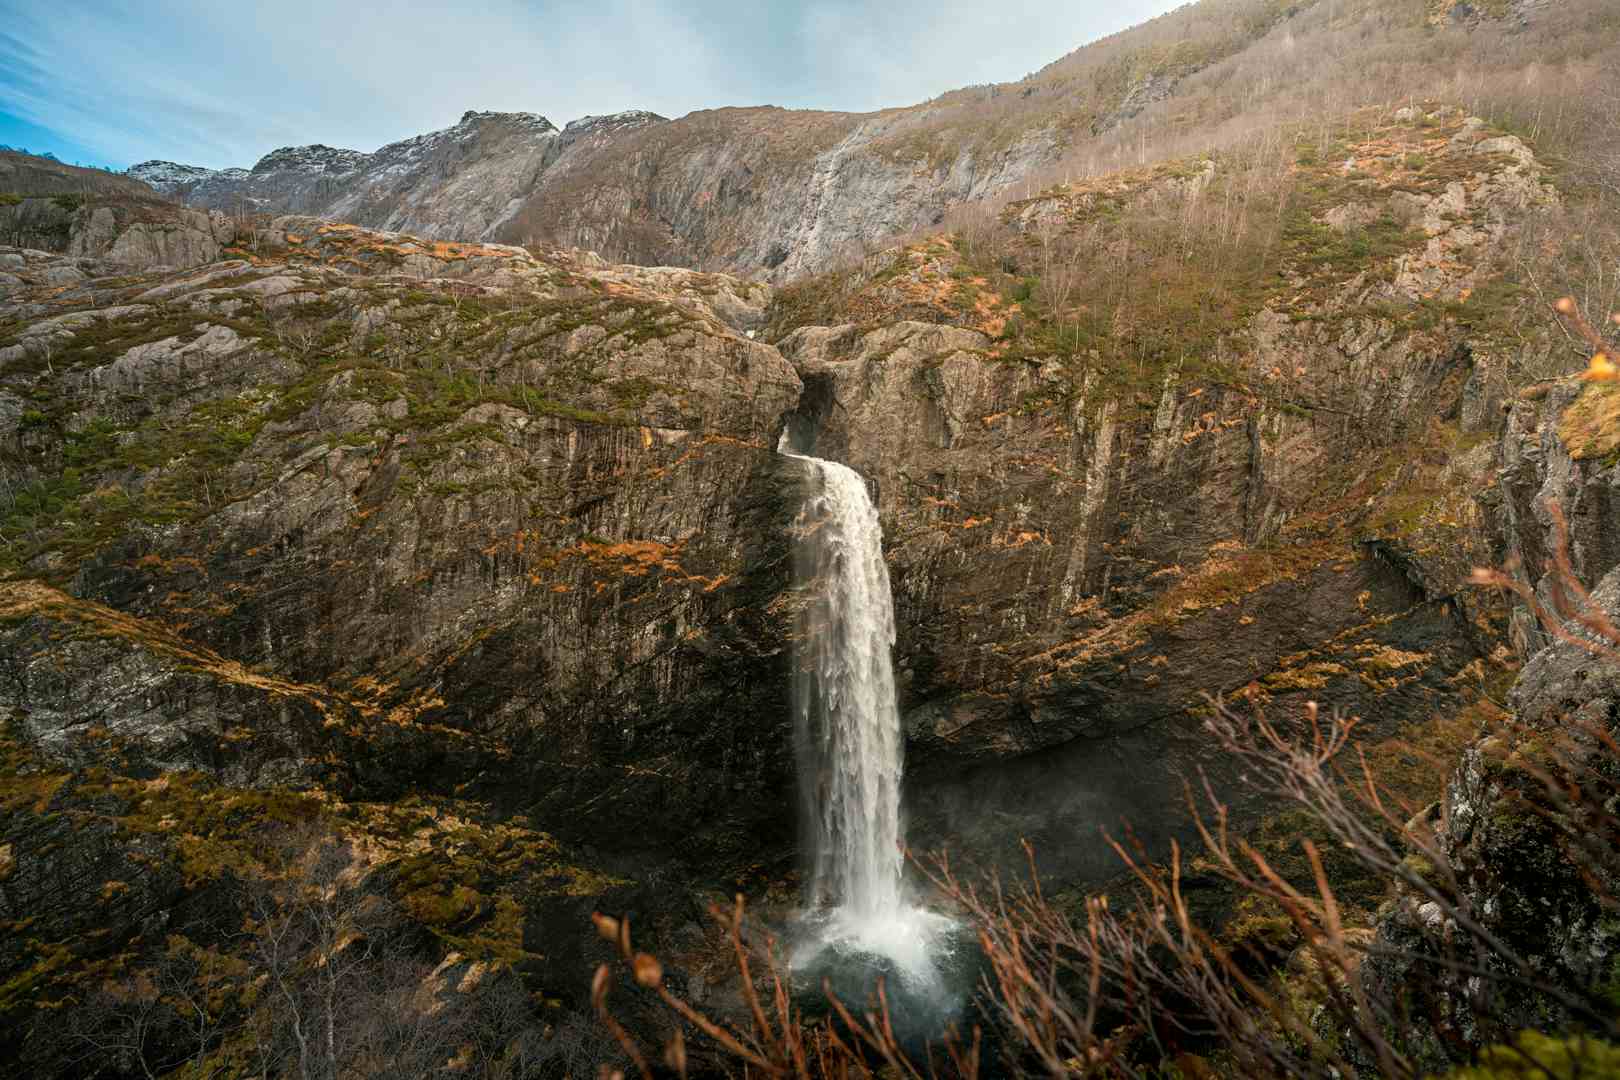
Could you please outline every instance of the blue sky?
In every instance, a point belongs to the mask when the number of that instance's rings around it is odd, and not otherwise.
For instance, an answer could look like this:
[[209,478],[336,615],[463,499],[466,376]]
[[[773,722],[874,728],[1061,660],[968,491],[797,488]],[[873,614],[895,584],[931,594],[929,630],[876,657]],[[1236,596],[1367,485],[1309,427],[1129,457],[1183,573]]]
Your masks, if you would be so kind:
[[209,166],[248,165],[276,146],[315,142],[364,150],[453,123],[469,108],[539,112],[559,126],[582,115],[644,107],[671,117],[709,106],[757,104],[859,110],[914,103],[959,86],[1020,78],[1081,44],[1177,6],[1166,0],[592,0],[475,0],[458,4],[405,0],[146,0],[140,3],[88,0],[0,0],[0,143],[51,151],[64,160],[119,167],[154,157]]

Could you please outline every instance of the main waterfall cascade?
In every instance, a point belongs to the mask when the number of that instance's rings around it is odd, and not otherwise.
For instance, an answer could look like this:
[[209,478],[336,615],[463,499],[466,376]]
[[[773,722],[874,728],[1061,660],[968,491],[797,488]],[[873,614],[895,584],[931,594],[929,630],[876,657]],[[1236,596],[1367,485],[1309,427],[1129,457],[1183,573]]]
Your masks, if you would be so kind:
[[797,521],[797,573],[810,592],[797,626],[793,692],[806,839],[811,854],[806,920],[812,936],[794,951],[795,968],[818,967],[826,952],[873,959],[892,969],[913,992],[932,997],[942,989],[937,953],[954,925],[946,917],[909,905],[904,894],[900,794],[904,746],[890,655],[895,641],[895,618],[878,514],[858,473],[844,465],[791,452],[784,434],[780,452],[806,463],[818,480]]

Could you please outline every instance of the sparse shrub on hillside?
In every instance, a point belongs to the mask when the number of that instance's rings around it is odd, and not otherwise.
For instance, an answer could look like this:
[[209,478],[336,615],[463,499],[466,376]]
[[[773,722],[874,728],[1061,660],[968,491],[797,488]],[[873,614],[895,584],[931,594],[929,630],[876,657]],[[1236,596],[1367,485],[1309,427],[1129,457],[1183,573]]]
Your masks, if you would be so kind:
[[1508,13],[1466,22],[1431,21],[1423,5],[1394,0],[1289,4],[1260,0],[1205,0],[1076,51],[1018,83],[944,94],[915,115],[901,115],[880,150],[905,158],[926,157],[935,166],[965,150],[978,159],[1004,152],[1032,132],[1054,132],[1063,151],[1055,159],[953,210],[951,227],[970,232],[968,222],[1052,187],[1204,154],[1227,154],[1285,131],[1307,130],[1309,137],[1298,149],[1301,164],[1320,164],[1353,126],[1357,109],[1377,108],[1387,115],[1424,101],[1446,101],[1524,138],[1550,158],[1581,163],[1581,169],[1612,189],[1620,184],[1620,140],[1614,137],[1617,76],[1602,54],[1614,31],[1614,10],[1607,0],[1578,0],[1535,8],[1524,25]]
[[[1331,122],[1289,122],[1252,132],[1220,152],[1062,184],[993,212],[985,205],[962,207],[949,220],[963,264],[1019,308],[993,352],[1010,358],[1059,359],[1066,369],[1142,394],[1156,394],[1168,372],[1254,389],[1253,372],[1242,371],[1243,342],[1232,333],[1264,307],[1307,321],[1360,316],[1393,322],[1399,332],[1421,334],[1446,326],[1466,333],[1476,352],[1490,357],[1490,377],[1510,389],[1572,370],[1571,341],[1550,314],[1554,297],[1573,294],[1588,311],[1620,308],[1620,278],[1607,255],[1620,245],[1614,198],[1593,172],[1566,163],[1598,157],[1592,133],[1609,123],[1584,104],[1564,103],[1538,81],[1504,77],[1471,90],[1472,106],[1530,140],[1545,174],[1557,178],[1560,195],[1517,213],[1499,241],[1461,256],[1475,267],[1471,287],[1458,297],[1389,295],[1385,288],[1406,255],[1424,259],[1425,227],[1416,208],[1459,182],[1469,192],[1485,170],[1506,166],[1451,140],[1465,125],[1459,108],[1429,101],[1398,114],[1392,105],[1346,113]],[[1504,207],[1469,204],[1476,228],[1491,228]],[[1613,76],[1581,74],[1583,88],[1597,95]],[[1342,290],[1359,273],[1374,290],[1357,298]]]

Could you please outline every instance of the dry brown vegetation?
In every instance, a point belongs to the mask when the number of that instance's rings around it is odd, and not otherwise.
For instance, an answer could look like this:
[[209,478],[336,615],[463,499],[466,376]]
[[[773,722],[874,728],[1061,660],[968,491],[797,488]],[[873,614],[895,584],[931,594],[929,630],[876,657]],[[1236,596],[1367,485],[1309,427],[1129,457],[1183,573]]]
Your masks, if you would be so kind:
[[[1619,74],[1604,58],[1620,30],[1620,12],[1600,0],[1536,7],[1523,25],[1506,10],[1484,5],[1484,19],[1439,19],[1423,5],[1380,0],[1347,0],[1281,5],[1268,0],[1205,0],[1077,51],[1021,82],[954,92],[901,115],[894,143],[948,158],[964,147],[1014,142],[1020,133],[1051,129],[1065,148],[1051,164],[951,211],[940,229],[967,240],[969,249],[1005,248],[1006,208],[1055,192],[1108,194],[1216,160],[1221,171],[1242,177],[1189,215],[1197,231],[1187,248],[1193,278],[1220,281],[1235,268],[1242,279],[1276,247],[1256,221],[1280,209],[1301,158],[1337,165],[1343,151],[1408,107],[1448,106],[1526,140],[1552,169],[1569,205],[1523,230],[1507,262],[1532,262],[1520,283],[1545,305],[1557,296],[1573,292],[1592,310],[1609,310],[1617,293],[1600,255],[1612,237],[1612,201],[1620,190]],[[1018,274],[1050,308],[1073,295],[1065,282],[1074,258],[1052,258],[1044,241],[1040,259],[1020,263]],[[1121,99],[1156,78],[1169,78],[1173,90],[1096,133],[1096,117],[1117,111]],[[860,249],[831,277],[859,279],[883,268]],[[1123,206],[1123,227],[1148,229],[1161,206]],[[1078,259],[1098,257],[1084,234],[1072,237]],[[1176,282],[1190,273],[1186,265],[1159,274],[1160,282]],[[1042,224],[1025,220],[1016,232],[1039,238]],[[1222,218],[1217,227],[1201,220],[1212,211]]]
[[[914,106],[861,115],[771,108],[709,110],[648,129],[604,147],[587,168],[549,179],[547,192],[520,213],[503,235],[527,240],[566,236],[611,258],[735,266],[745,251],[771,271],[791,255],[784,245],[757,251],[758,210],[777,200],[776,190],[812,190],[814,173],[840,144],[940,184],[949,218],[988,213],[1057,185],[1240,146],[1263,132],[1304,127],[1322,152],[1341,136],[1344,116],[1362,107],[1391,111],[1419,101],[1447,101],[1559,154],[1612,122],[1613,74],[1602,58],[1620,29],[1615,10],[1603,0],[1530,4],[1491,1],[1444,14],[1417,0],[1203,0],[1079,49],[1020,81],[966,88]],[[1613,188],[1616,165],[1612,146],[1583,159]],[[905,237],[869,235],[851,245],[851,262]],[[912,219],[927,232],[935,207],[926,207]],[[680,178],[649,188],[648,174]]]
[[[1123,896],[1091,895],[1075,905],[1045,894],[1036,875],[1019,884],[961,874],[943,854],[916,862],[923,875],[970,921],[989,967],[982,988],[1002,1055],[985,1058],[981,1031],[949,1031],[924,1061],[907,1054],[893,1034],[882,986],[864,1007],[831,999],[837,1022],[808,1026],[785,987],[770,940],[758,951],[746,947],[742,903],[714,914],[728,932],[752,1025],[739,1029],[705,1016],[666,988],[657,958],[633,949],[628,923],[598,915],[598,931],[617,947],[630,982],[657,995],[672,1016],[662,1062],[684,1077],[693,1059],[687,1036],[707,1040],[698,1072],[791,1077],[1041,1075],[1053,1076],[1423,1076],[1467,1058],[1489,1043],[1471,1077],[1608,1075],[1620,1059],[1615,972],[1573,955],[1552,963],[1523,954],[1479,904],[1478,871],[1460,863],[1445,798],[1425,809],[1435,787],[1386,782],[1382,763],[1355,740],[1358,720],[1308,706],[1300,716],[1268,717],[1252,691],[1247,704],[1214,702],[1206,729],[1256,792],[1303,815],[1302,861],[1281,862],[1275,850],[1233,829],[1229,801],[1202,778],[1190,779],[1186,797],[1204,848],[1195,859],[1174,848],[1165,863],[1152,862],[1131,838],[1108,839],[1129,874]],[[1505,796],[1490,812],[1547,847],[1547,856],[1590,890],[1596,908],[1612,916],[1620,907],[1620,821],[1612,807],[1620,792],[1620,742],[1604,720],[1571,721],[1555,727],[1491,717],[1477,767],[1502,773]],[[1620,631],[1574,576],[1559,508],[1550,506],[1558,537],[1547,589],[1539,594],[1505,573],[1479,570],[1477,584],[1517,594],[1554,637],[1608,663],[1620,663]],[[1193,874],[1216,875],[1235,889],[1249,913],[1263,912],[1297,943],[1285,965],[1256,955],[1229,927],[1202,926],[1187,897],[1183,880]],[[1414,911],[1415,932],[1376,931],[1334,883],[1358,874],[1382,883],[1392,904]],[[593,983],[597,1013],[641,1076],[651,1077],[656,1060],[613,1015],[613,967],[603,964]],[[1521,1031],[1527,1000],[1540,1012],[1545,1030]],[[749,957],[763,954],[768,970],[756,979]]]
[[[954,213],[947,232],[780,289],[771,332],[776,337],[802,325],[912,320],[953,323],[987,333],[991,358],[1061,362],[1072,382],[1151,405],[1169,372],[1181,382],[1237,389],[1288,410],[1332,409],[1295,385],[1304,371],[1247,371],[1252,318],[1266,311],[1297,320],[1392,319],[1402,335],[1464,335],[1472,351],[1496,356],[1508,392],[1584,364],[1588,345],[1552,316],[1552,298],[1571,294],[1588,311],[1620,307],[1620,277],[1603,255],[1620,244],[1614,197],[1603,167],[1570,164],[1602,160],[1613,118],[1601,110],[1618,84],[1611,69],[1570,64],[1557,81],[1506,76],[1483,85],[1459,108],[1454,96],[1336,112],[1332,120],[1274,120],[1200,153],[1096,175],[1084,170],[1026,199],[971,204]],[[1517,133],[1536,152],[1536,176],[1552,184],[1539,205],[1516,212],[1497,243],[1454,250],[1417,207],[1442,207],[1457,184],[1471,200],[1479,183],[1513,164],[1469,148],[1470,111],[1496,118],[1477,130],[1492,137]],[[1399,280],[1415,260],[1472,286],[1418,292]],[[1465,214],[1439,218],[1490,230],[1489,215],[1476,201]],[[1568,101],[1571,82],[1582,98]]]
[[587,1029],[557,1031],[539,1022],[509,968],[454,952],[435,963],[413,938],[411,926],[356,848],[311,822],[263,839],[262,849],[276,875],[240,881],[230,895],[230,907],[241,913],[241,926],[215,925],[213,944],[197,944],[198,927],[169,935],[148,962],[116,973],[60,1009],[60,1016],[35,1032],[30,1062],[40,1075],[219,1078],[241,1076],[334,1080],[343,1077],[418,1077],[447,1075],[491,1078],[578,1074],[607,1049]]
[[[1075,51],[1021,82],[957,91],[919,108],[911,123],[919,133],[949,130],[961,134],[1053,125],[1072,134],[1071,147],[1054,165],[1020,183],[1008,197],[1025,199],[1047,186],[1224,149],[1273,129],[1304,124],[1323,150],[1337,137],[1336,126],[1354,109],[1374,105],[1391,111],[1422,100],[1446,100],[1558,153],[1601,143],[1613,126],[1614,74],[1603,58],[1620,26],[1620,13],[1599,0],[1536,7],[1523,25],[1504,10],[1481,20],[1436,20],[1423,5],[1389,0],[1316,0],[1286,4],[1271,0],[1204,0]],[[1174,89],[1099,132],[1095,118],[1115,116],[1132,91],[1155,77],[1168,80]],[[1579,157],[1613,187],[1613,143],[1595,155]]]

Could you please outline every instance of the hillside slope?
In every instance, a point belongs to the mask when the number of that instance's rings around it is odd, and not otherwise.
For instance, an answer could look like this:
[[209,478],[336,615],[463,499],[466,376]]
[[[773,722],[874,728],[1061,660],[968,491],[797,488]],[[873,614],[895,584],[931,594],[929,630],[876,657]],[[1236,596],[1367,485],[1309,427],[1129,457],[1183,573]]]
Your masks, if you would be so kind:
[[1283,117],[1325,119],[1354,104],[1438,93],[1460,68],[1484,84],[1532,66],[1595,57],[1620,31],[1612,7],[1596,0],[1556,5],[1528,2],[1451,9],[1403,0],[1364,0],[1330,4],[1273,0],[1203,0],[1077,51],[1019,82],[965,89],[919,105],[862,115],[742,107],[703,111],[672,121],[641,112],[578,121],[559,132],[540,115],[469,112],[452,128],[396,143],[370,154],[317,146],[277,149],[248,170],[201,171],[164,162],[143,163],[131,172],[195,206],[227,212],[303,213],[435,238],[583,247],[620,261],[691,266],[784,280],[822,269],[900,234],[936,227],[958,208],[1030,193],[1056,177],[1084,175],[1214,146]]
[[[185,208],[155,194],[151,187],[137,178],[66,165],[54,160],[20,153],[0,152],[0,242],[13,246],[101,259],[132,269],[166,266],[185,267],[215,260],[236,235],[236,225],[218,213]],[[80,273],[75,267],[58,267],[64,283]],[[0,287],[19,284],[15,276],[0,274]]]
[[[1451,108],[1353,116],[1332,155],[1305,142],[1234,251],[1268,235],[1273,248],[1246,277],[1178,255],[1250,175],[1243,160],[1214,157],[1048,191],[1007,209],[1016,246],[982,264],[965,238],[942,238],[890,251],[847,279],[778,289],[717,275],[373,231],[285,216],[205,268],[135,273],[86,257],[0,252],[13,283],[0,303],[0,551],[6,733],[3,914],[26,920],[48,894],[81,898],[27,925],[26,948],[1,955],[14,995],[0,1000],[11,1045],[43,1046],[52,1004],[152,958],[151,911],[172,911],[197,947],[220,946],[200,914],[261,858],[251,839],[290,814],[371,844],[377,880],[443,949],[512,964],[532,991],[578,1003],[588,962],[575,941],[591,903],[634,906],[646,942],[676,959],[702,944],[688,924],[706,888],[793,895],[793,752],[786,692],[796,605],[789,552],[806,474],[774,449],[779,435],[859,468],[875,488],[896,592],[911,839],[994,865],[1031,838],[1054,881],[1099,882],[1115,870],[1093,832],[1124,817],[1153,851],[1186,834],[1179,775],[1198,766],[1231,785],[1197,726],[1202,695],[1259,694],[1283,707],[1320,696],[1363,713],[1369,746],[1475,714],[1533,648],[1498,603],[1462,590],[1470,567],[1541,540],[1519,488],[1544,482],[1537,463],[1506,492],[1495,481],[1503,405],[1526,383],[1576,364],[1494,254],[1533,234],[1563,201],[1529,146]],[[1041,236],[1093,237],[1116,253],[1100,280],[1125,284],[1181,267],[1144,301],[1211,311],[1211,320],[1153,323],[1114,300],[1102,330],[1087,313],[1096,283],[1078,285],[1056,317],[1008,260],[1037,260]],[[437,870],[408,861],[410,828],[384,811],[401,801],[454,826]],[[1592,574],[1610,566],[1609,547],[1589,545]],[[1582,538],[1610,529],[1597,501]]]

